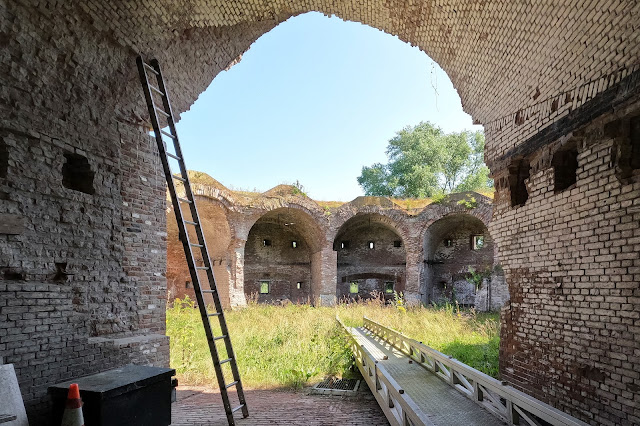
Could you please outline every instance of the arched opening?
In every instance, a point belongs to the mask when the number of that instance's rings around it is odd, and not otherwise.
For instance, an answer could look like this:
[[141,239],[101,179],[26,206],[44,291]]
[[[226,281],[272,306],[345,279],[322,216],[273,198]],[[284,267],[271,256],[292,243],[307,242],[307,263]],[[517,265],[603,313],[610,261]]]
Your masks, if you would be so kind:
[[502,271],[497,262],[496,248],[486,225],[479,218],[463,213],[446,216],[436,221],[426,230],[424,240],[424,258],[423,288],[427,303],[454,303],[484,311],[499,309],[508,298],[508,292]]
[[265,214],[256,221],[249,231],[244,252],[244,290],[247,300],[262,303],[280,303],[289,301],[295,303],[313,303],[315,288],[320,283],[319,268],[314,267],[318,260],[316,254],[320,249],[321,231],[310,215],[298,208],[278,208]]
[[386,300],[393,299],[395,293],[404,292],[406,281],[406,255],[404,241],[390,219],[379,214],[367,213],[354,216],[345,222],[340,228],[334,241],[333,247],[337,254],[337,276],[336,297],[340,300],[356,300],[382,296]]

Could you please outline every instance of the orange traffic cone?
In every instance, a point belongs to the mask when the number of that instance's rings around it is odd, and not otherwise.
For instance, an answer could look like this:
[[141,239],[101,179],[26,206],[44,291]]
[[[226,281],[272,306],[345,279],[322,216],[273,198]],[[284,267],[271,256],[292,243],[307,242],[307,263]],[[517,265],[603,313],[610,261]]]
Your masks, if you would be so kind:
[[80,397],[78,384],[73,383],[70,386],[62,421],[61,426],[84,426],[84,421],[82,411],[82,401]]

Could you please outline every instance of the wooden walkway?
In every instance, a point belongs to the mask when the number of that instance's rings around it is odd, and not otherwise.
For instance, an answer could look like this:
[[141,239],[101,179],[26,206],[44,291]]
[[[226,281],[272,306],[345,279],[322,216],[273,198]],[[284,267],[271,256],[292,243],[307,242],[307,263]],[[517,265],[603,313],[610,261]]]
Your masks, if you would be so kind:
[[374,356],[376,361],[385,368],[400,387],[416,404],[429,421],[435,425],[448,426],[466,425],[471,426],[490,426],[500,424],[506,424],[450,386],[426,369],[414,362],[409,363],[409,358],[390,344],[365,328],[351,329],[357,342]]
[[391,425],[411,426],[480,425],[524,425],[536,426],[547,424],[562,426],[582,426],[586,424],[487,375],[395,331],[365,318],[363,328],[353,328],[342,325],[352,338],[352,349],[358,367]]

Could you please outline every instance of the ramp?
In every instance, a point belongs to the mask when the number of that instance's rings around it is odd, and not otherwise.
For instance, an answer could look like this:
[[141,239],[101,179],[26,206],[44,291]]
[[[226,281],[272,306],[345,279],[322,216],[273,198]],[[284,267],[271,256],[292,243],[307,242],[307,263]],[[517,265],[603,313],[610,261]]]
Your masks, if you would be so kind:
[[338,320],[351,337],[352,349],[359,369],[389,421],[393,425],[411,426],[416,425],[438,426],[453,425],[524,425],[537,426],[548,425],[581,426],[587,424],[556,409],[454,359],[397,332],[365,318],[363,327],[357,328],[346,327]]

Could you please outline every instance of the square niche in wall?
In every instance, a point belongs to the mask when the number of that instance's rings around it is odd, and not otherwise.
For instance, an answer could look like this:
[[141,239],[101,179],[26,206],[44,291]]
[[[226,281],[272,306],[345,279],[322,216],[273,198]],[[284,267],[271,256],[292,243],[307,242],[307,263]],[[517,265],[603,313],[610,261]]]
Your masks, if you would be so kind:
[[262,294],[269,294],[270,292],[270,281],[264,280],[263,280],[259,282],[259,293]]
[[392,294],[394,291],[394,283],[390,281],[386,282],[385,283],[384,288],[384,292],[387,294]]
[[1,139],[0,141],[0,178],[6,178],[8,173],[8,169],[9,155],[7,145]]
[[352,294],[357,294],[359,291],[359,283],[356,281],[351,281],[349,287],[349,292]]
[[473,234],[471,244],[472,242],[472,249],[474,250],[478,250],[482,249],[485,245],[485,237],[482,235],[474,235]]
[[63,186],[69,189],[93,195],[95,192],[93,185],[95,173],[91,169],[88,159],[84,156],[76,153],[67,152],[63,154],[66,160],[63,166],[62,172],[63,182],[62,180]]

